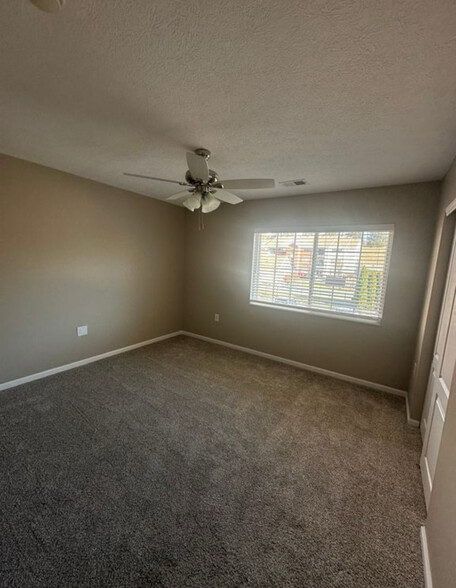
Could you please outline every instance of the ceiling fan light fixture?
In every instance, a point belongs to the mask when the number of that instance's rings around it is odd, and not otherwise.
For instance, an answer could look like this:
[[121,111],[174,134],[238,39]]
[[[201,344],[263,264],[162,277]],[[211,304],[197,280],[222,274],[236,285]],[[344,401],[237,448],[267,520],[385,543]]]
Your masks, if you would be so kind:
[[184,207],[185,207],[192,212],[201,207],[201,196],[199,195],[192,195],[182,203]]
[[208,213],[214,211],[220,206],[221,202],[210,193],[208,193],[203,197],[202,206],[202,212],[204,213]]
[[[208,168],[208,160],[211,155],[210,151],[201,147],[193,152],[187,152],[186,156],[188,168],[185,174],[185,181],[172,180],[140,174],[124,172],[124,175],[136,178],[179,184],[187,187],[187,190],[167,196],[166,201],[178,201],[185,207],[192,212],[198,209],[203,213],[209,213],[219,208],[221,202],[233,205],[241,203],[243,199],[227,190],[242,190],[275,188],[275,180],[266,178],[248,179],[220,180],[217,172]],[[189,197],[188,192],[194,193]],[[42,2],[51,0],[38,0]],[[62,2],[65,0],[54,0]]]

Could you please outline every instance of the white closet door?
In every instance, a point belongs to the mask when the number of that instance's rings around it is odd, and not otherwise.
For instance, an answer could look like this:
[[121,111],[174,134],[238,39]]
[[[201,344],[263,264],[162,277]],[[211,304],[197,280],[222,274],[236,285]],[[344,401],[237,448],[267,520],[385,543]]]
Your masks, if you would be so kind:
[[453,248],[447,277],[447,281],[437,336],[432,368],[429,380],[427,395],[421,426],[424,436],[423,449],[421,457],[421,468],[426,505],[429,506],[434,475],[436,467],[452,379],[456,364],[456,261],[455,246],[456,240],[453,240]]

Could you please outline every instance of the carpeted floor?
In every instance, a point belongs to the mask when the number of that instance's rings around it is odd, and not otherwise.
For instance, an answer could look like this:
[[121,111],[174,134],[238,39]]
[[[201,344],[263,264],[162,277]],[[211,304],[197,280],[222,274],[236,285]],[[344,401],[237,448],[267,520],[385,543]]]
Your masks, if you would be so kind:
[[419,432],[406,426],[404,400],[193,339],[179,337],[0,393],[0,497],[1,587],[184,587],[415,588],[423,585],[418,528],[425,515],[418,465],[420,448]]

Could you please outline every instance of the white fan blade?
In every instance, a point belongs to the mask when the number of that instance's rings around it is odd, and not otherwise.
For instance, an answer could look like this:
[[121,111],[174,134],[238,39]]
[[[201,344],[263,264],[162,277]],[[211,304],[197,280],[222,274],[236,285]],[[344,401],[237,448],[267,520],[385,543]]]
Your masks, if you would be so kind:
[[191,192],[187,191],[182,191],[177,193],[176,193],[166,198],[167,201],[171,201],[178,200],[185,197],[189,197],[191,194]]
[[275,183],[274,179],[238,179],[236,180],[221,180],[221,183],[225,189],[226,188],[235,190],[254,189],[275,188]]
[[216,194],[216,198],[221,201],[224,202],[232,204],[237,204],[243,202],[243,199],[227,191],[223,190],[217,190],[215,194]]
[[191,152],[187,152],[186,156],[187,162],[189,169],[191,175],[194,180],[198,180],[203,182],[207,182],[209,178],[209,171],[206,158]]
[[184,182],[176,181],[175,180],[171,180],[143,175],[124,172],[124,174],[123,175],[140,178],[149,179],[164,182],[173,183],[183,185],[188,185]]

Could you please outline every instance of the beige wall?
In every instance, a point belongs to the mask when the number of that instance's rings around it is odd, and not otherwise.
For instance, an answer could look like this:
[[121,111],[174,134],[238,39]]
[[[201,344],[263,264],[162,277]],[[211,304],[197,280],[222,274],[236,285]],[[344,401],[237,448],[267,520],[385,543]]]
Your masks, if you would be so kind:
[[[195,214],[187,213],[186,252],[185,329],[200,334],[374,382],[405,390],[409,380],[433,237],[439,196],[440,183],[429,183],[247,202],[234,206],[224,205],[217,213],[206,216],[206,230],[198,232],[198,220]],[[395,224],[395,234],[383,323],[379,326],[249,305],[250,272],[254,229],[279,229],[323,226]],[[216,312],[220,314],[220,323],[215,323],[213,319]]]
[[429,376],[445,283],[455,226],[456,214],[446,217],[445,210],[449,203],[456,199],[456,159],[443,181],[432,255],[426,288],[425,298],[422,311],[414,358],[414,369],[410,380],[408,396],[411,417],[419,421],[421,417]]
[[[197,215],[188,214],[184,232],[184,211],[178,207],[13,158],[0,155],[0,297],[0,383],[181,329],[184,323],[187,330],[250,347],[320,367],[402,389],[407,388],[419,311],[423,298],[423,281],[429,258],[439,190],[439,183],[382,188],[248,202],[235,207],[227,205],[205,218],[206,230],[198,231]],[[305,226],[395,224],[396,228],[384,319],[381,327],[248,305],[253,229],[298,228]],[[76,337],[76,326],[88,324],[88,337]],[[213,321],[215,311],[221,314],[220,324]]]
[[[450,395],[434,481],[426,527],[429,550],[430,562],[434,588],[454,588],[456,581],[456,439],[456,373],[455,371]],[[442,196],[443,200],[442,207],[456,198],[456,159],[444,181]]]
[[[6,156],[0,156],[0,383],[172,332],[182,328],[183,254],[184,213],[182,209],[148,198]],[[89,336],[77,338],[76,331],[77,325],[88,325]]]

